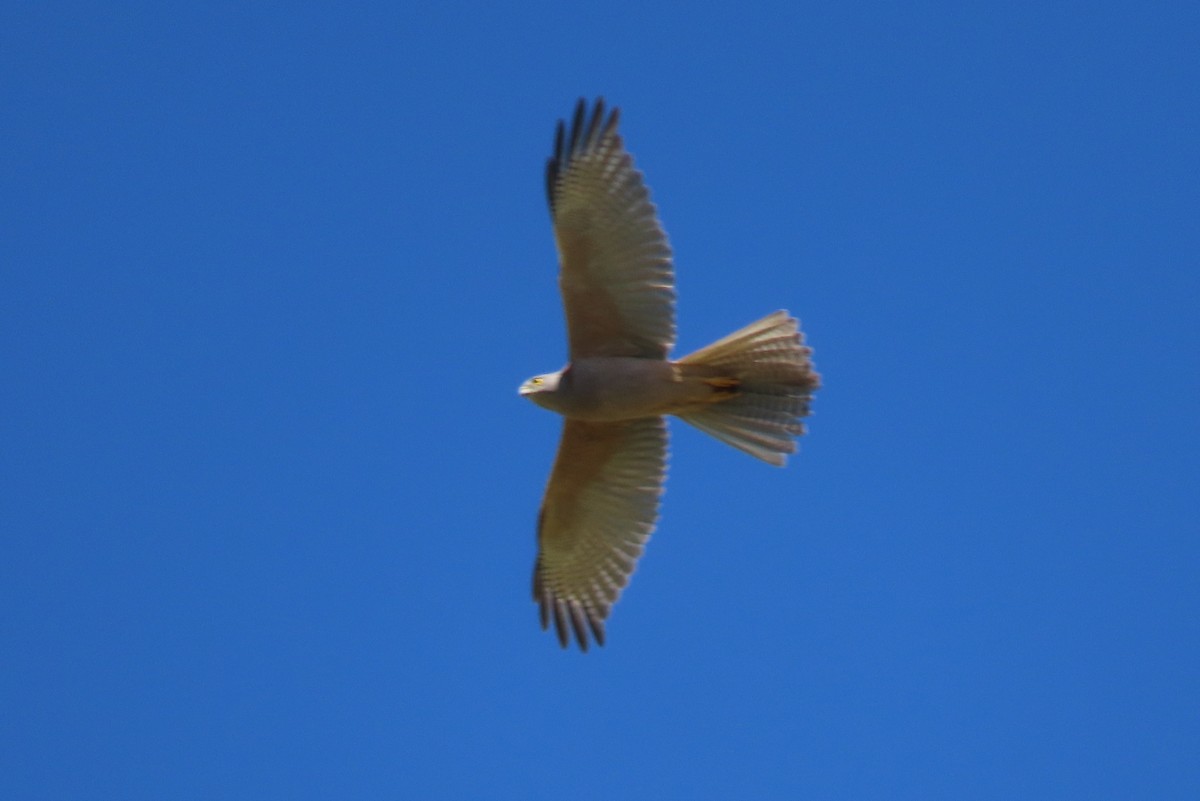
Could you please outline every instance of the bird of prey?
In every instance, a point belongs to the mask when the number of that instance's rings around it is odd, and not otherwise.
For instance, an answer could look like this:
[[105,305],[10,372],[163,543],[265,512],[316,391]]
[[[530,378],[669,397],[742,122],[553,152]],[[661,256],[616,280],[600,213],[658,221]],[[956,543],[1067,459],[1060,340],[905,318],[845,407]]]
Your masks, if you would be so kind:
[[546,164],[546,186],[560,264],[559,283],[566,314],[569,362],[562,370],[529,378],[518,390],[522,396],[565,417],[563,432],[537,522],[538,551],[532,580],[543,630],[553,620],[560,645],[567,648],[572,634],[583,652],[591,639],[603,646],[607,616],[630,577],[656,522],[665,478],[667,454],[666,414],[672,415],[747,453],[779,467],[795,449],[812,396],[820,383],[796,320],[780,310],[678,360],[668,358],[675,339],[675,295],[672,253],[645,184],[618,132],[618,108],[607,112],[602,98],[590,110],[581,98],[569,128],[558,122],[553,153]]

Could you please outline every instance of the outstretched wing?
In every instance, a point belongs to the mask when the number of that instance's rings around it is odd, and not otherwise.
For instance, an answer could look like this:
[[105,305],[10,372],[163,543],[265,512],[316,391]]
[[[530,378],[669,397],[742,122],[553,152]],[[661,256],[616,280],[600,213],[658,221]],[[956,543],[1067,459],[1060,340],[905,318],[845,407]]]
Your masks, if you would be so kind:
[[640,171],[636,170],[617,130],[619,111],[614,108],[606,117],[603,99],[597,101],[589,118],[583,99],[579,100],[568,135],[563,121],[558,125],[553,156],[548,161],[546,171],[547,188],[560,263],[560,285],[566,314],[571,360],[594,356],[629,356],[665,359],[675,339],[675,293],[671,251]]
[[610,423],[596,423],[567,419],[539,517],[538,535],[539,549],[533,575],[533,597],[540,607],[541,626],[547,628],[552,617],[561,646],[567,647],[572,630],[581,649],[588,650],[588,629],[598,645],[604,645],[604,622],[631,575],[656,522],[666,469],[667,435],[665,419],[658,417]]

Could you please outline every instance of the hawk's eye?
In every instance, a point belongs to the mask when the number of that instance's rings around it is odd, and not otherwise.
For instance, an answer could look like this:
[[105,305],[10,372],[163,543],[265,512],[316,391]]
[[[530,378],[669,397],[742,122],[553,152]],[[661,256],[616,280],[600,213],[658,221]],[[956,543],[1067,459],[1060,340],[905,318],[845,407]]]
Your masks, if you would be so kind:
[[536,377],[530,380],[531,385],[535,386],[539,386],[543,383],[543,379],[539,377]]

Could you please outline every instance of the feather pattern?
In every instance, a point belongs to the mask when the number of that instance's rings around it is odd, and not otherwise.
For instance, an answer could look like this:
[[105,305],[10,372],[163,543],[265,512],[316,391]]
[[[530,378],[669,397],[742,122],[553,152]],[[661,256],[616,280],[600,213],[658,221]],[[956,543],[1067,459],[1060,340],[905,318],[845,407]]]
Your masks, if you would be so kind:
[[566,314],[570,354],[572,360],[592,356],[634,356],[665,359],[675,339],[675,291],[671,250],[641,172],[637,170],[618,133],[619,110],[606,113],[602,98],[589,114],[584,100],[579,101],[569,130],[560,122],[556,132],[554,154],[547,162],[546,183],[560,263],[560,286]]
[[567,419],[539,518],[538,534],[539,552],[533,575],[533,597],[540,607],[540,617],[543,629],[553,620],[560,643],[566,648],[572,633],[582,650],[588,650],[588,632],[598,645],[604,644],[604,622],[630,577],[656,522],[666,469],[667,433],[664,418],[656,417],[616,423],[592,423]]
[[801,422],[820,383],[796,320],[780,310],[675,362],[667,361],[675,339],[675,292],[672,253],[645,184],[617,130],[619,113],[598,100],[592,108],[580,99],[569,125],[560,121],[544,176],[560,264],[559,283],[566,315],[570,365],[556,373],[533,377],[522,386],[520,394],[567,417],[537,522],[538,551],[531,589],[543,630],[552,627],[564,649],[574,640],[582,650],[605,643],[605,622],[632,575],[656,523],[666,474],[667,430],[664,415],[670,413],[725,442],[771,464],[783,465],[805,427]]
[[679,415],[682,420],[739,449],[774,465],[784,466],[787,454],[796,452],[795,438],[806,432],[801,419],[809,414],[809,403],[821,380],[811,365],[811,350],[805,345],[796,320],[783,311],[777,311],[679,360],[678,365],[715,369],[735,380],[736,391],[728,398]]

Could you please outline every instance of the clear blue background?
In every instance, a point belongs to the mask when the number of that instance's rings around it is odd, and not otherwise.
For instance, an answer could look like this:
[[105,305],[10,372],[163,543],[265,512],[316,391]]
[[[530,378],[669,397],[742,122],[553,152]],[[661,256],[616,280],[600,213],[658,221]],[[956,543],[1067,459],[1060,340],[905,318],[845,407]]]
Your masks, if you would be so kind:
[[[8,3],[0,13],[0,791],[6,799],[420,798],[1200,799],[1200,321],[1200,14],[1195,3],[414,4]],[[562,365],[565,346],[542,173],[556,120],[597,93],[623,108],[626,140],[649,180],[677,254],[682,352],[782,306],[801,316],[825,380],[800,456],[780,472],[677,424],[663,520],[598,652],[563,652],[538,628],[529,590],[536,513],[560,422],[515,395],[521,379]]]

